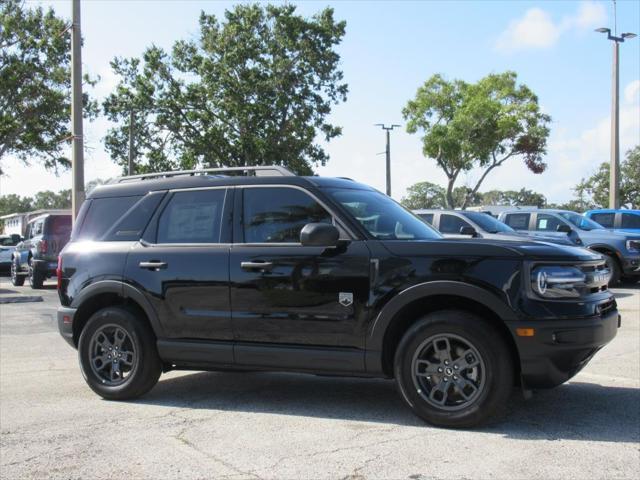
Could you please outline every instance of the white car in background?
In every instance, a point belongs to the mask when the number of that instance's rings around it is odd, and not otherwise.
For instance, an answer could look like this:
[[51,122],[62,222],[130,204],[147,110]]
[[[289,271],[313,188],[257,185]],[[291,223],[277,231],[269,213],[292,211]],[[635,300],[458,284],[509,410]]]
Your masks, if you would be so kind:
[[12,255],[15,249],[15,247],[22,239],[19,235],[16,234],[12,235],[0,235],[0,269],[9,269],[12,261]]

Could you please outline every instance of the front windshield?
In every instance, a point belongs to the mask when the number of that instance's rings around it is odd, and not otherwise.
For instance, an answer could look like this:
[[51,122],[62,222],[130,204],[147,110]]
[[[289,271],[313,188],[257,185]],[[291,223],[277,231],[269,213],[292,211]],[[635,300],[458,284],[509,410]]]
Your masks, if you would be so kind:
[[509,226],[501,222],[492,216],[484,213],[463,211],[461,214],[465,216],[478,225],[485,231],[489,233],[514,233],[515,231]]
[[442,238],[440,234],[420,219],[393,200],[377,191],[346,189],[329,189],[330,195],[348,211],[374,238],[382,240],[414,240],[437,239]]
[[588,231],[596,229],[604,229],[604,227],[588,218],[573,212],[560,212],[559,215],[573,224],[573,225],[582,230]]

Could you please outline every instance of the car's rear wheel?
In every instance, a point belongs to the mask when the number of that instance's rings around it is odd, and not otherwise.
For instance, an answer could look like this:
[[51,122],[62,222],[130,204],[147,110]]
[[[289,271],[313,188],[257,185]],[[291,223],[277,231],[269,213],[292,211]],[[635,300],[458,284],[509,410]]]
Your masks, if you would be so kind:
[[464,311],[446,310],[431,313],[423,317],[410,327],[400,342],[395,355],[394,370],[396,381],[403,397],[409,406],[419,417],[434,425],[448,427],[472,427],[480,424],[503,412],[513,387],[514,368],[507,346],[497,331],[481,318]]
[[162,364],[157,351],[154,334],[146,323],[139,317],[139,313],[134,309],[119,306],[103,308],[91,316],[80,336],[78,347],[79,358],[83,376],[92,390],[105,399],[120,400],[138,397],[149,391],[157,382],[162,370]]
[[609,282],[609,286],[616,286],[620,282],[621,274],[621,269],[617,259],[613,255],[607,254],[603,254],[607,267],[611,271],[611,276]]
[[29,260],[28,275],[29,283],[32,289],[40,289],[43,287],[45,276],[42,272],[40,272],[35,269],[31,260]]
[[17,260],[14,260],[11,264],[11,281],[12,285],[17,286],[22,286],[24,283],[25,279],[24,275],[21,275],[20,272],[19,265]]

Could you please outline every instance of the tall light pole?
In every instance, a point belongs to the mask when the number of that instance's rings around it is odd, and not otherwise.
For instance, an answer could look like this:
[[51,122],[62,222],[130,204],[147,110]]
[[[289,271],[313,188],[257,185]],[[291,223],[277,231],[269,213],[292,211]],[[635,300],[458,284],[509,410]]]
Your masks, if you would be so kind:
[[390,126],[386,126],[383,124],[375,124],[375,126],[379,126],[386,131],[386,194],[391,197],[391,176],[390,153],[390,131],[397,127],[401,126],[397,124],[391,124]]
[[71,66],[72,86],[71,111],[72,123],[72,135],[73,139],[72,150],[72,214],[74,221],[85,198],[84,183],[83,133],[83,107],[82,82],[81,37],[81,19],[80,0],[72,0],[72,50],[71,54],[72,60]]
[[612,87],[611,126],[610,182],[609,187],[609,208],[614,209],[620,208],[620,196],[619,192],[620,182],[619,141],[619,44],[627,40],[637,36],[633,33],[622,33],[619,37],[615,31],[613,36],[610,29],[602,27],[595,30],[600,33],[606,33],[608,40],[613,41]]
[[134,175],[134,115],[133,110],[130,110],[130,115],[129,122],[130,122],[129,129],[129,145],[128,160],[128,164],[127,175]]

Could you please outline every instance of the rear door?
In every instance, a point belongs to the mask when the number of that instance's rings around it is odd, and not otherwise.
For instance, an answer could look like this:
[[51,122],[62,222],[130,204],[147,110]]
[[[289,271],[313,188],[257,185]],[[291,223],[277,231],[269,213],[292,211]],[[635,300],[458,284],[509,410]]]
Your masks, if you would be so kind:
[[508,213],[504,215],[503,222],[508,225],[515,230],[523,232],[528,232],[530,228],[530,221],[531,213]]
[[[222,186],[212,188],[179,190],[169,192],[150,221],[141,242],[136,242],[128,256],[125,272],[126,279],[141,289],[155,309],[166,338],[175,339],[232,340],[229,294],[229,245],[231,233],[231,200],[234,192]],[[231,346],[227,352],[231,360]]]

